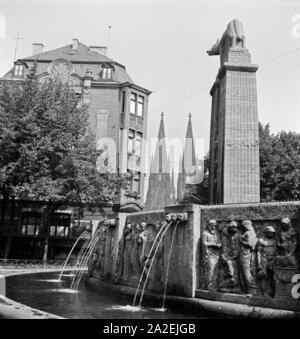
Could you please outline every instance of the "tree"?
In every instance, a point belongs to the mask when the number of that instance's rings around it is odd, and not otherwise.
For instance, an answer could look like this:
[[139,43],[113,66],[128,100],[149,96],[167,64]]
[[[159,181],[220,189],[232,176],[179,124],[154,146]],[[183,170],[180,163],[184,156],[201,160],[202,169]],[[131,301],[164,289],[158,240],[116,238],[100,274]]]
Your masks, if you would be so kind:
[[260,143],[260,177],[261,201],[300,200],[300,134],[293,132],[287,132],[283,131],[275,135],[271,134],[269,124],[263,126],[261,123],[259,127]]
[[97,173],[96,162],[99,154],[96,148],[96,139],[89,127],[87,107],[79,105],[73,89],[67,85],[57,81],[50,80],[40,85],[35,76],[35,68],[33,68],[25,82],[5,82],[0,85],[0,190],[4,201],[14,198],[47,202],[43,219],[44,227],[47,233],[44,256],[46,258],[50,225],[53,212],[63,205],[72,205],[79,216],[85,207],[113,203],[121,188],[127,189],[128,183],[127,177],[111,173]]
[[[283,131],[275,135],[271,133],[269,124],[263,125],[259,123],[259,137],[260,149],[259,153],[260,165],[260,197],[262,202],[272,201],[293,200],[300,200],[300,134],[293,132],[287,132]],[[209,204],[209,158],[207,154],[204,161],[205,174],[203,182],[199,185],[192,185],[187,188],[182,203],[192,203]]]
[[186,186],[183,198],[181,202],[180,203],[208,204],[209,200],[209,157],[207,153],[204,158],[204,175],[203,180],[200,184],[190,185],[186,185]]

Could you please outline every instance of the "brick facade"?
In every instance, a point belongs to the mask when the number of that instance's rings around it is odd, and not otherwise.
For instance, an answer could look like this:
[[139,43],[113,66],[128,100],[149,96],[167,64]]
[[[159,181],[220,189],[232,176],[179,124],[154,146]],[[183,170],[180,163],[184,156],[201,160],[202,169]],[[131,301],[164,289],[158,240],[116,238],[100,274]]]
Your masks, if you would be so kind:
[[[65,46],[46,52],[42,52],[43,44],[38,44],[39,50],[34,43],[33,53],[40,52],[32,56],[23,58],[16,61],[13,68],[1,79],[6,80],[24,80],[35,61],[37,65],[37,77],[42,82],[54,76],[53,71],[73,87],[81,102],[89,106],[89,117],[90,127],[96,135],[97,139],[110,138],[115,146],[110,148],[110,156],[114,159],[112,170],[116,173],[127,173],[128,169],[139,172],[140,180],[138,192],[121,192],[116,203],[125,206],[129,204],[135,209],[139,210],[143,208],[144,185],[144,151],[140,155],[139,164],[132,169],[128,164],[127,139],[129,129],[140,133],[145,141],[146,137],[148,110],[148,98],[151,92],[146,89],[135,84],[128,74],[124,66],[106,56],[104,47],[87,46],[73,38],[73,44]],[[137,99],[142,98],[143,102],[142,114],[138,115],[130,113],[130,99],[132,94],[135,94]],[[20,73],[16,74],[16,65],[21,65],[24,70]],[[111,70],[109,76],[103,76],[105,68]]]
[[226,60],[221,66],[214,84],[211,91],[212,99],[211,124],[210,147],[210,199],[211,203],[236,203],[259,202],[260,198],[259,177],[259,145],[256,76],[257,66],[252,64],[249,51],[244,48],[231,49],[230,47]]

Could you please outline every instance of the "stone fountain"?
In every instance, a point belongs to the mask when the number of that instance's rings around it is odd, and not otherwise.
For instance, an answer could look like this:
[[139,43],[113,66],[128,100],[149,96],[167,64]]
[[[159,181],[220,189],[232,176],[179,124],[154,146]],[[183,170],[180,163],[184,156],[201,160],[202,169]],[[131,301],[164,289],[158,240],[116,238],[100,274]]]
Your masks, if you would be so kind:
[[[208,206],[196,205],[169,206],[156,211],[116,215],[115,221],[95,247],[93,258],[89,265],[89,282],[98,286],[107,281],[124,292],[124,286],[133,287],[134,293],[139,284],[141,273],[150,268],[145,266],[152,253],[149,252],[158,233],[166,219],[170,218],[179,221],[170,226],[158,248],[146,283],[146,293],[164,294],[166,275],[168,275],[166,291],[169,296],[185,297],[180,301],[223,314],[262,317],[300,316],[300,272],[299,268],[300,258],[300,201],[259,203],[259,151],[256,79],[257,66],[251,63],[251,56],[246,46],[243,25],[237,20],[232,20],[219,41],[209,50],[208,55],[220,55],[220,68],[211,91],[212,99],[210,150],[210,197],[212,205]],[[177,229],[172,240],[175,224]]]

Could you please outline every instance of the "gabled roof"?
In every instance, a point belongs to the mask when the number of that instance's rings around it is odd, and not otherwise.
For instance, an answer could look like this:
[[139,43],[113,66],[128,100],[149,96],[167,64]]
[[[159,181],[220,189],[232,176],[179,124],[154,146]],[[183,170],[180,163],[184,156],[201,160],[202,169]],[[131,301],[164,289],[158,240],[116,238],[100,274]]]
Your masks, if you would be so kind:
[[14,64],[14,65],[18,65],[22,64],[23,65],[27,68],[28,68],[28,66],[26,62],[21,59],[19,59],[15,61]]
[[[100,52],[96,51],[94,48],[90,48],[86,45],[78,41],[76,49],[72,49],[73,45],[71,44],[55,49],[19,59],[18,62],[22,62],[27,68],[31,68],[36,60],[38,65],[37,70],[37,74],[40,75],[44,73],[46,74],[48,70],[48,64],[58,59],[66,60],[72,63],[74,67],[74,73],[80,77],[84,77],[87,69],[92,72],[93,78],[93,84],[99,86],[106,84],[111,85],[115,85],[130,86],[147,94],[151,93],[150,91],[135,84],[127,72],[125,66],[108,57]],[[111,79],[102,79],[100,75],[104,65],[111,65],[114,69],[114,71]],[[2,80],[15,80],[13,74],[13,68],[0,78]]]
[[75,49],[72,48],[72,43],[65,46],[38,54],[23,58],[21,58],[25,61],[31,60],[48,61],[55,60],[60,58],[68,60],[72,62],[88,62],[86,63],[93,62],[114,62],[114,60],[109,58],[105,55],[90,49],[89,47],[78,41],[78,47]]

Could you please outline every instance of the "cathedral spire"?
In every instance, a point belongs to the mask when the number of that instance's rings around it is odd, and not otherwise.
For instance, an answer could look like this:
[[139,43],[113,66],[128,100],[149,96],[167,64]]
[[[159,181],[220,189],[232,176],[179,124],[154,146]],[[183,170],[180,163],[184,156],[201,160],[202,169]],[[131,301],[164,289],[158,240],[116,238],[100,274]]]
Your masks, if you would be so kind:
[[194,141],[193,133],[192,120],[192,116],[189,112],[188,119],[189,117],[188,122],[185,140],[184,150],[183,159],[184,159],[183,163],[184,167],[184,171],[187,175],[191,175],[194,172],[196,164],[196,155]]
[[164,119],[164,114],[162,111],[161,115],[160,126],[159,125],[158,139],[160,140],[165,138],[165,134]]
[[192,116],[190,112],[188,116],[189,117],[186,134],[185,143],[184,156],[188,156],[189,158],[188,163],[184,165],[186,166],[195,166],[196,164],[196,158],[193,133],[192,120]]
[[148,189],[145,206],[146,210],[160,209],[170,204],[170,179],[170,163],[168,158],[166,142],[165,138],[164,115],[162,111],[159,128],[157,143],[155,149],[154,155],[151,161],[149,181]]
[[179,173],[177,183],[177,201],[179,202],[183,199],[186,187],[186,185],[190,184],[192,178],[196,172],[196,155],[194,142],[192,122],[192,116],[189,112],[188,119],[188,123],[187,127],[185,140],[183,154],[180,158],[179,169]]

